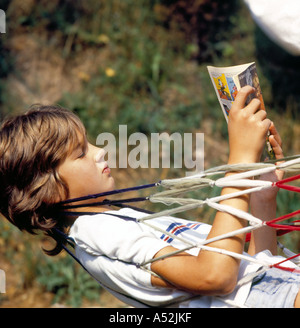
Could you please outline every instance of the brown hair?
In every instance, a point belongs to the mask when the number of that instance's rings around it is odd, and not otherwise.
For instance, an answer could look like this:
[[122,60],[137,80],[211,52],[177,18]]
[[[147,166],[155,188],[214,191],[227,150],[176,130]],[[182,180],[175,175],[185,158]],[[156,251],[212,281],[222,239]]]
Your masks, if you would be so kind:
[[78,133],[85,134],[85,130],[79,118],[69,110],[55,106],[34,106],[30,108],[28,112],[6,120],[0,128],[0,212],[12,223],[20,229],[33,233],[40,229],[57,240],[57,246],[51,251],[45,251],[50,255],[58,254],[61,249],[59,237],[55,233],[53,228],[64,229],[64,216],[60,212],[55,204],[60,201],[68,198],[68,187],[58,174],[56,169],[79,142]]

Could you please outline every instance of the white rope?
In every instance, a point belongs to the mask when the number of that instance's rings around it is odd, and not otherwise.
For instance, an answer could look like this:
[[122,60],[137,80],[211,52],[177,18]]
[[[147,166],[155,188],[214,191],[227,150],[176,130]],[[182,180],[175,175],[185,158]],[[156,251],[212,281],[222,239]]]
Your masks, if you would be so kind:
[[201,242],[196,243],[192,243],[183,238],[159,228],[153,225],[149,224],[149,222],[143,222],[151,227],[160,231],[169,236],[182,242],[187,244],[188,246],[173,252],[169,253],[157,258],[152,259],[142,263],[141,266],[145,266],[146,265],[165,258],[179,253],[184,252],[192,248],[197,248],[218,253],[221,254],[231,256],[236,258],[242,260],[242,259],[248,261],[265,266],[271,263],[263,262],[252,257],[246,254],[239,254],[234,252],[219,248],[209,246],[205,245],[226,238],[232,237],[238,235],[236,234],[240,234],[247,233],[259,227],[257,226],[250,226],[232,231],[212,238],[207,239]]
[[[170,190],[159,192],[149,197],[150,202],[160,202],[167,205],[180,204],[177,208],[165,210],[158,213],[148,215],[138,220],[163,233],[186,244],[187,246],[179,250],[163,256],[159,259],[174,255],[188,250],[195,247],[201,249],[226,255],[258,264],[263,268],[260,270],[267,270],[271,264],[261,260],[256,259],[246,254],[240,254],[223,249],[209,246],[207,244],[226,238],[232,237],[238,234],[245,234],[266,225],[263,221],[251,214],[228,205],[219,204],[221,201],[232,198],[274,187],[273,182],[256,179],[250,179],[279,169],[288,172],[300,170],[300,154],[294,159],[280,163],[276,165],[271,163],[238,164],[234,165],[225,165],[218,167],[190,176],[177,179],[173,179],[161,180],[160,186]],[[150,223],[149,220],[157,217],[168,216],[204,206],[204,204],[219,211],[226,212],[238,218],[248,220],[249,226],[217,236],[196,244],[192,243],[185,239],[157,227]],[[173,197],[189,191],[199,189],[205,187],[214,187],[214,186],[222,188],[227,187],[237,187],[246,189],[202,200],[190,198]],[[218,174],[223,174],[229,172],[239,172],[234,174],[214,180],[206,177]],[[238,284],[246,283],[261,271],[259,271],[243,278]],[[140,265],[146,265],[158,259],[158,258],[146,262]],[[293,253],[284,248],[286,254],[292,255]],[[300,259],[295,259],[294,262],[300,264]]]
[[257,176],[265,174],[276,170],[277,168],[277,166],[273,165],[272,166],[268,166],[263,168],[256,169],[244,172],[238,173],[236,173],[232,175],[230,175],[219,180],[227,180],[231,181],[235,180],[248,178]]
[[213,208],[219,211],[225,212],[242,219],[248,220],[251,225],[255,225],[260,227],[264,225],[263,221],[260,219],[247,212],[240,210],[228,205],[222,204],[220,204],[213,202],[208,201],[207,204],[208,205]]
[[[289,258],[296,255],[297,254],[293,252],[288,249],[279,242],[277,243],[279,248],[282,249],[282,250],[287,257]],[[293,260],[292,260],[296,265],[300,265],[300,257],[295,257],[297,258],[293,258]]]
[[206,177],[219,174],[224,174],[228,172],[240,172],[223,178],[219,179],[219,184],[222,181],[231,181],[239,179],[243,179],[257,176],[277,170],[281,170],[285,172],[291,172],[300,171],[300,155],[295,155],[296,158],[275,164],[271,163],[260,163],[244,164],[224,165],[209,169],[205,171],[186,177],[175,179],[165,179],[160,182],[160,185],[164,187],[169,189],[176,188],[181,189],[190,184],[194,185],[203,186],[215,185],[215,181]]
[[215,181],[215,186],[220,187],[260,187],[267,188],[272,187],[273,183],[269,181],[259,180],[239,179],[230,180],[225,178],[221,179],[219,179]]
[[253,280],[254,278],[262,273],[266,272],[269,268],[269,265],[264,265],[266,266],[263,266],[258,270],[254,272],[249,273],[247,274],[243,277],[237,282],[237,286],[242,286],[242,285],[247,283]]
[[244,260],[269,268],[270,264],[261,260],[259,260],[246,254],[240,254],[223,249],[204,245],[198,245],[198,247],[205,250],[210,251],[221,254],[230,256],[236,258],[240,260]]
[[260,191],[265,188],[259,187],[254,187],[256,188],[252,188],[239,191],[226,194],[210,198],[211,199],[206,199],[206,203],[210,202],[211,203],[219,202],[225,200],[227,200],[233,198],[240,197],[240,196],[255,192]]

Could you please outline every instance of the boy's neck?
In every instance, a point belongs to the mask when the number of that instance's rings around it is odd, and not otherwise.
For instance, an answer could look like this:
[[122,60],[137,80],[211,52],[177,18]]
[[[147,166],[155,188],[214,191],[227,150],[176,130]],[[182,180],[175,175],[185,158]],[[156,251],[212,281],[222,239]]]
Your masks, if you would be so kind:
[[[108,206],[88,206],[78,209],[72,209],[67,211],[70,212],[74,212],[74,215],[68,215],[65,221],[67,227],[68,227],[72,226],[75,221],[78,217],[82,215],[81,213],[86,213],[87,215],[90,213],[102,213],[110,210],[112,209]],[[76,215],[77,212],[80,212],[80,214]]]

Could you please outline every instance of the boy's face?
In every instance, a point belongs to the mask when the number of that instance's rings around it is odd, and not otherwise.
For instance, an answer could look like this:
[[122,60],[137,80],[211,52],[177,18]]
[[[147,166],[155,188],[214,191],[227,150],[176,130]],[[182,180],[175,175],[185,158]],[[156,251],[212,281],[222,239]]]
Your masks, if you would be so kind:
[[67,184],[69,189],[69,198],[75,198],[113,190],[114,188],[114,181],[107,163],[104,159],[105,151],[88,143],[85,137],[82,137],[77,147],[75,147],[71,154],[67,156],[66,160],[58,167],[58,172]]

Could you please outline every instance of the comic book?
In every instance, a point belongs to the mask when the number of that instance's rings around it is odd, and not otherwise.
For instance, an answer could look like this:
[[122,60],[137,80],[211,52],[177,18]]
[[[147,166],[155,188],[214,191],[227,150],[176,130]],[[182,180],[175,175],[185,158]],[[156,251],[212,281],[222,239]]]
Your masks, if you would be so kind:
[[[243,86],[248,85],[254,87],[256,91],[248,97],[246,104],[250,102],[254,98],[260,99],[261,103],[261,108],[265,110],[265,107],[260,86],[255,62],[251,62],[246,64],[234,66],[226,67],[221,67],[207,66],[208,71],[220,104],[225,117],[226,121],[228,121],[228,115],[231,108],[232,104],[235,99],[237,93]],[[267,138],[266,145],[266,150],[268,155],[270,159],[274,159],[274,153],[272,148]]]

